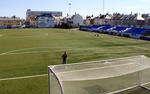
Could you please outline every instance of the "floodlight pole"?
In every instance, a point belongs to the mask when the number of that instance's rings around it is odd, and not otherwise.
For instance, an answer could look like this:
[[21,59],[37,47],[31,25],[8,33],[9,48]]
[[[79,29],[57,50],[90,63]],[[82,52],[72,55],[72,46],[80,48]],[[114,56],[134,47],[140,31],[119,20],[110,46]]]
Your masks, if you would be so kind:
[[105,0],[103,0],[103,15],[105,15]]
[[69,14],[71,17],[71,5],[73,4],[69,3]]
[[104,18],[103,24],[105,24],[105,0],[103,0],[103,6],[102,4],[103,8],[103,12]]

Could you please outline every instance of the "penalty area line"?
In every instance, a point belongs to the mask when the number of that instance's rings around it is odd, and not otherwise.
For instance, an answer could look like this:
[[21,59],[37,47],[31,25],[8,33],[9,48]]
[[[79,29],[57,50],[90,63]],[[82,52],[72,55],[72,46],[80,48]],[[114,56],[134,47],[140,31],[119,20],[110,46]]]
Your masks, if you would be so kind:
[[39,49],[43,49],[48,48],[46,49],[53,48],[64,48],[62,49],[67,48],[74,48],[72,47],[35,47],[31,48],[26,48],[13,50],[2,53],[0,53],[0,55],[5,55],[13,53],[20,51],[32,50]]
[[8,78],[0,79],[0,81],[15,80],[19,79],[23,79],[34,78],[38,77],[47,76],[49,74],[43,74],[39,75],[27,76],[20,77]]

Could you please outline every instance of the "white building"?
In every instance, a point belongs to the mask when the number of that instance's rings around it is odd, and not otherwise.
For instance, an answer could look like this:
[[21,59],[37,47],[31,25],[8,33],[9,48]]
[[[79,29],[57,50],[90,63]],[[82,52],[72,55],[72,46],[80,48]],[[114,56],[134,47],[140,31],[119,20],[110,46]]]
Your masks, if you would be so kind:
[[55,17],[55,25],[58,26],[62,25],[62,23],[63,17],[61,16],[59,17]]
[[41,15],[43,16],[39,16],[37,19],[37,24],[38,28],[51,28],[55,27],[55,20],[54,16],[50,15]]
[[141,14],[137,14],[136,19],[137,20],[143,20],[144,21],[145,20],[142,16]]
[[73,21],[71,16],[68,16],[63,18],[63,23],[68,24],[66,23],[71,23],[72,25]]
[[72,16],[73,26],[74,27],[78,27],[83,24],[83,17],[81,15],[77,14],[76,14]]
[[94,24],[97,25],[101,25],[105,23],[105,19],[100,17],[95,17],[94,20]]
[[82,23],[83,25],[83,21],[84,21],[82,16],[78,14],[74,14],[76,15],[64,17],[62,20],[62,23],[73,27],[79,27]]
[[104,24],[107,24],[112,25],[113,24],[112,19],[112,15],[107,14],[105,17],[104,22],[105,20]]
[[91,17],[89,16],[88,15],[84,21],[85,26],[86,25],[90,25],[91,23]]

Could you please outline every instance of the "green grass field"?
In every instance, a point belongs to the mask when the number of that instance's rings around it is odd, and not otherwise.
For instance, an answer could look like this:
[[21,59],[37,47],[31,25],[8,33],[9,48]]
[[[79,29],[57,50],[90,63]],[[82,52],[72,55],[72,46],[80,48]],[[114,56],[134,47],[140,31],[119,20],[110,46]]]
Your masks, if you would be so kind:
[[[148,41],[139,40],[120,37],[108,35],[101,34],[101,36],[99,37],[95,37],[93,33],[78,31],[69,30],[61,29],[8,29],[10,30],[6,29],[4,30],[0,30],[0,79],[11,78],[15,77],[30,76],[34,75],[47,74],[47,66],[50,65],[61,64],[61,56],[65,50],[66,51],[67,51],[69,57],[68,59],[68,63],[74,63],[99,60],[115,58],[130,56],[141,55],[145,55],[149,57],[150,57],[150,42]],[[47,76],[42,76],[44,77],[35,77],[26,79],[4,80],[0,80],[0,94],[47,94],[48,90],[47,80]]]

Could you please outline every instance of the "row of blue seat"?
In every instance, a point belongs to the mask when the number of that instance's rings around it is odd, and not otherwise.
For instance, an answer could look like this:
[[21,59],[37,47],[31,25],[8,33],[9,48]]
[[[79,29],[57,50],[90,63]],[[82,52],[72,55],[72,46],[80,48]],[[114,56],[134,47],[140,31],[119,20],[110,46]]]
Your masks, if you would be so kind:
[[94,25],[90,26],[80,26],[80,30],[88,31],[93,32],[106,32],[111,33],[109,32],[113,33],[111,32],[117,33],[115,32],[119,33],[130,34],[135,34],[144,35],[150,32],[148,29],[141,28],[137,28],[133,27],[132,28],[117,26],[103,25]]
[[128,30],[123,33],[130,33],[135,34],[144,35],[150,32],[149,31],[149,30],[141,28],[132,28]]
[[114,35],[118,35],[126,37],[135,38],[145,40],[149,40],[150,42],[150,37],[144,36],[149,33],[150,35],[150,30],[148,29],[143,28],[139,28],[131,27],[132,28],[118,26],[104,25],[92,25],[90,26],[80,26],[80,30],[82,30],[90,32],[102,33],[106,33]]

